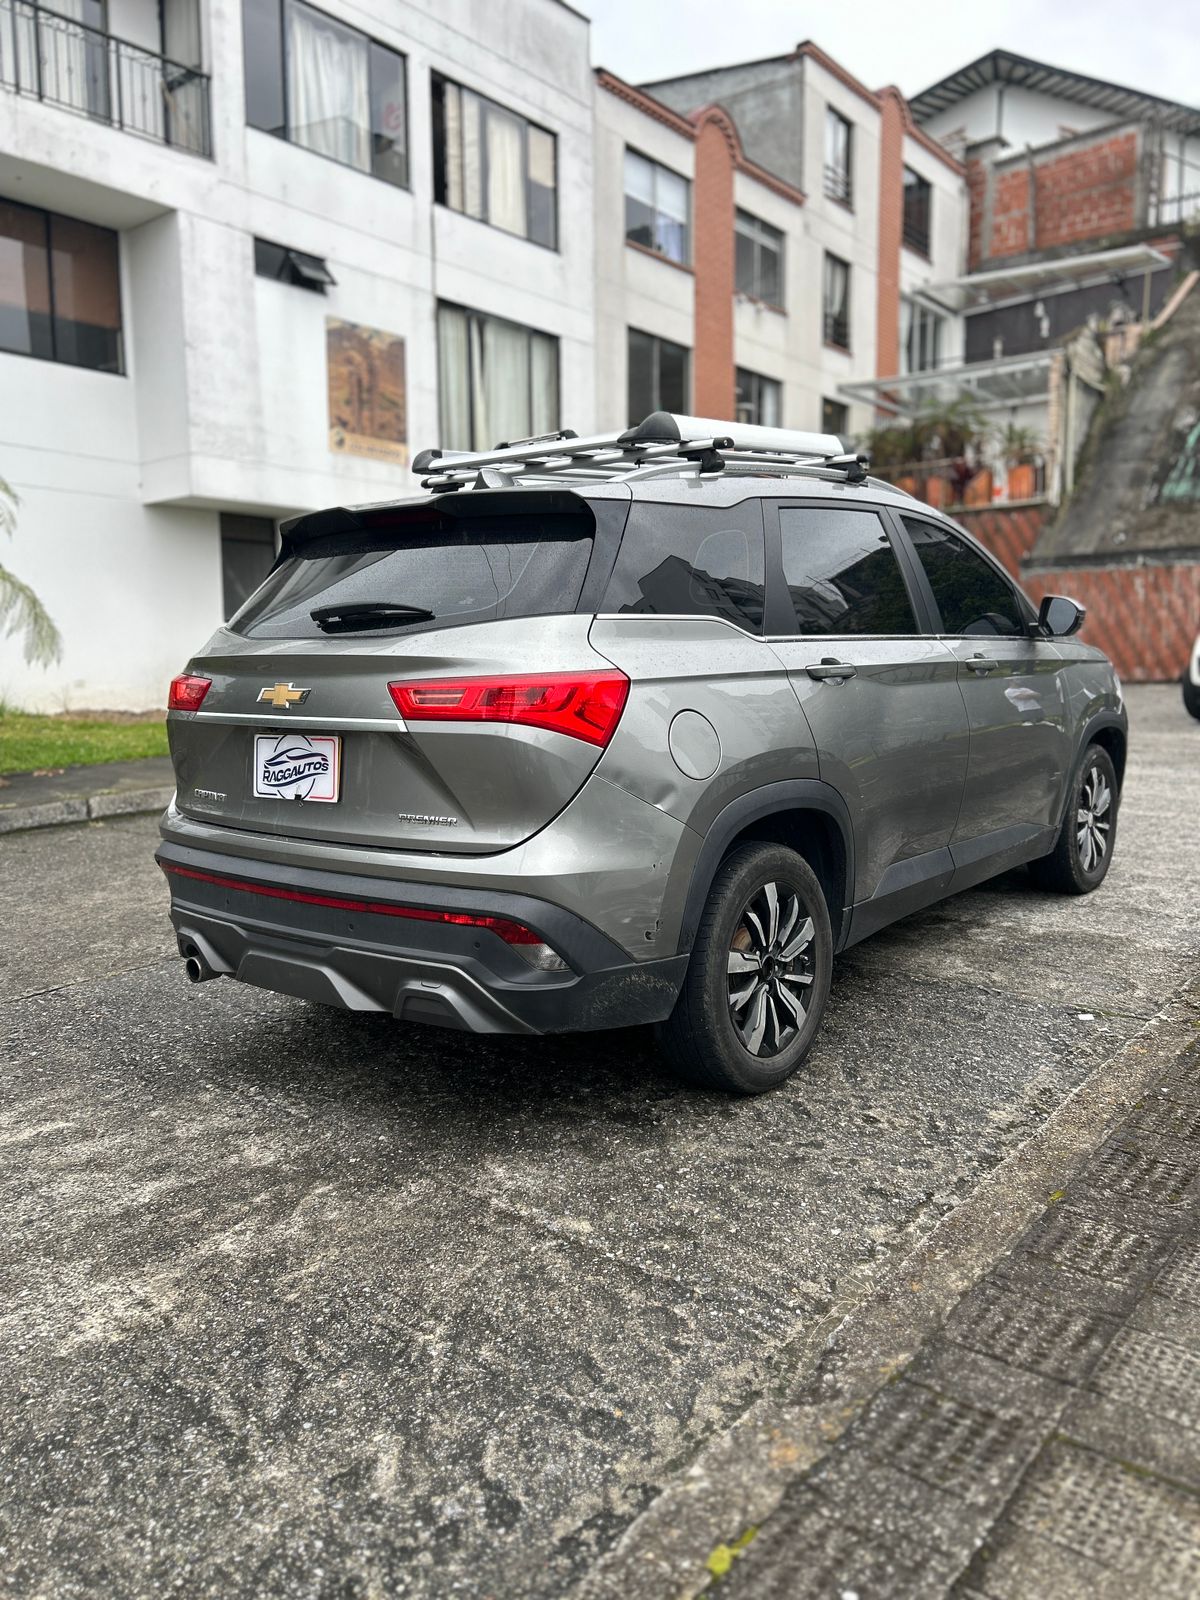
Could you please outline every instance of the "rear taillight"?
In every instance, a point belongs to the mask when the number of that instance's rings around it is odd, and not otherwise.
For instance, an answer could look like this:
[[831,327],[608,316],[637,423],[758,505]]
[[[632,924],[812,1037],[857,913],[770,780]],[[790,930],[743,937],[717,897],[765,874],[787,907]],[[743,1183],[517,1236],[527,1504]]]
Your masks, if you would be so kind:
[[630,680],[617,669],[588,673],[561,673],[499,678],[470,678],[388,683],[390,695],[406,721],[496,721],[537,727],[562,733],[600,747],[606,746],[617,726],[627,698]]
[[170,686],[168,701],[168,710],[192,712],[197,711],[211,686],[211,680],[197,675],[181,674],[173,679]]

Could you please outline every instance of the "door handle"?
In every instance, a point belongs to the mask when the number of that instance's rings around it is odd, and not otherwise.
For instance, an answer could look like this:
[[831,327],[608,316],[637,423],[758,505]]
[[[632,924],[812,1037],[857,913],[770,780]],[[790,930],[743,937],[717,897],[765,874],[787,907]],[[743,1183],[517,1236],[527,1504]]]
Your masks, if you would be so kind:
[[857,669],[853,664],[839,661],[835,658],[825,657],[820,663],[808,665],[805,669],[810,678],[817,680],[828,680],[839,681],[855,676]]
[[999,662],[992,658],[985,658],[981,653],[977,653],[966,660],[965,664],[968,669],[978,674],[985,675],[997,669]]

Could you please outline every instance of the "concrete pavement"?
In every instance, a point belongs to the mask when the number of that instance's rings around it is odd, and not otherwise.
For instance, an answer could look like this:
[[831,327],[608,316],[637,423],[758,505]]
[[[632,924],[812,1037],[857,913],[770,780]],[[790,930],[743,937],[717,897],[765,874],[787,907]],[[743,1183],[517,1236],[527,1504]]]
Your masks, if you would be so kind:
[[[148,818],[10,835],[0,843],[6,917],[0,948],[0,1017],[7,1066],[0,1087],[0,1482],[0,1594],[551,1597],[574,1591],[675,1596],[711,1580],[710,1554],[785,1497],[1070,1176],[1152,1078],[1195,1034],[1187,989],[1200,953],[1194,875],[1200,734],[1171,690],[1132,690],[1133,748],[1115,867],[1103,891],[1080,901],[1043,897],[1018,873],[880,935],[841,960],[823,1036],[801,1079],[767,1099],[737,1103],[684,1090],[664,1075],[642,1033],[557,1040],[482,1040],[331,1012],[221,982],[189,990],[174,956]],[[863,1329],[852,1402],[821,1416],[820,1447],[782,1435],[755,1455],[754,1418],[802,1393],[835,1330]]]

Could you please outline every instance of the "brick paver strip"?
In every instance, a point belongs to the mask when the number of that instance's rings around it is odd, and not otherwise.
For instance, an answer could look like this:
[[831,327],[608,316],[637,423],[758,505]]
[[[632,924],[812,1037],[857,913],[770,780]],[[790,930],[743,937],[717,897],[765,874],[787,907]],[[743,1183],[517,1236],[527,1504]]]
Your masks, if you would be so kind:
[[903,1373],[889,1382],[816,1467],[796,1481],[717,1586],[724,1600],[927,1600],[944,1594],[963,1600],[1126,1600],[1133,1594],[1185,1600],[1200,1594],[1200,1054],[1194,1052],[1153,1087],[1124,1124],[1087,1159],[1066,1191],[962,1300]]

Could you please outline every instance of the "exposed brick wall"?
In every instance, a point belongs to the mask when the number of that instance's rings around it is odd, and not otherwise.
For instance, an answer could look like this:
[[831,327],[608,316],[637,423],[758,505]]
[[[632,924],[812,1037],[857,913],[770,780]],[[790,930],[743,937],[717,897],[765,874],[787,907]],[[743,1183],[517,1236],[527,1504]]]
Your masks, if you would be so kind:
[[704,113],[697,128],[693,198],[693,257],[695,273],[695,327],[693,361],[693,404],[696,415],[720,418],[735,416],[734,347],[734,287],[735,281],[734,174],[737,149],[736,134],[724,113],[715,108]]
[[967,160],[966,170],[969,210],[968,268],[975,271],[983,258],[984,250],[983,229],[988,183],[988,170],[984,163],[977,158]]
[[898,90],[890,88],[882,91],[880,98],[880,196],[879,209],[876,342],[876,376],[891,376],[900,370],[899,334],[900,330],[899,301],[903,214],[903,146],[906,108]]
[[1088,614],[1080,637],[1106,651],[1123,679],[1131,681],[1172,681],[1181,675],[1200,627],[1200,561],[1139,566],[1079,567],[1027,573],[1021,567],[1032,551],[1048,514],[1044,506],[1017,509],[989,508],[978,511],[956,510],[954,517],[1002,562],[1036,604],[1047,593],[1067,594],[1086,608]]
[[[1034,153],[1032,166],[1022,157],[1019,165],[1003,164],[991,171],[977,160],[967,163],[971,207],[969,264],[973,268],[989,260],[1121,235],[1139,226],[1138,192],[1140,131],[1133,127],[1091,139],[1081,136],[1042,154]],[[989,176],[991,183],[991,217],[989,230],[986,217]]]
[[993,257],[1021,253],[1031,248],[1029,206],[1029,173],[1027,167],[996,174],[994,182],[991,236],[987,253]]

